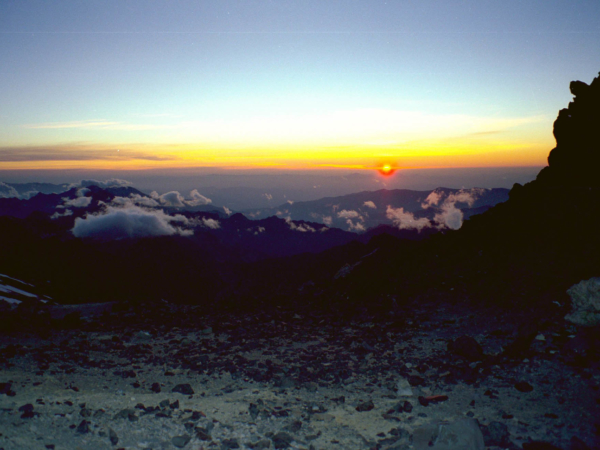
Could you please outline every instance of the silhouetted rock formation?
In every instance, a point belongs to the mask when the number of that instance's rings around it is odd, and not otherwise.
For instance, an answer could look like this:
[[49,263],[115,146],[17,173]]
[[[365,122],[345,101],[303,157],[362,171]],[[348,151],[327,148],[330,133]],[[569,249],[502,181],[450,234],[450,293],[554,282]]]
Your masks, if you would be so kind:
[[574,101],[570,102],[568,108],[560,110],[554,125],[554,134],[557,145],[550,153],[548,159],[549,166],[543,169],[537,177],[538,182],[546,186],[600,186],[600,175],[598,171],[600,167],[600,77],[596,77],[590,85],[580,81],[572,81],[569,89],[574,96]]

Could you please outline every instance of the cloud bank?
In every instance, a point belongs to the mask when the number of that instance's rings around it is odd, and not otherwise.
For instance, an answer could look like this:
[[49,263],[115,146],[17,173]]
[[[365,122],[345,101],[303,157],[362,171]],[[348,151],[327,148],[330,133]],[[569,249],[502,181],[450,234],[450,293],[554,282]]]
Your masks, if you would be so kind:
[[137,238],[153,236],[178,235],[192,235],[193,231],[174,226],[173,223],[187,224],[188,220],[182,216],[169,216],[161,210],[151,211],[135,206],[118,208],[109,205],[103,213],[94,215],[88,215],[84,218],[77,218],[72,232],[76,237],[86,237],[110,239]]

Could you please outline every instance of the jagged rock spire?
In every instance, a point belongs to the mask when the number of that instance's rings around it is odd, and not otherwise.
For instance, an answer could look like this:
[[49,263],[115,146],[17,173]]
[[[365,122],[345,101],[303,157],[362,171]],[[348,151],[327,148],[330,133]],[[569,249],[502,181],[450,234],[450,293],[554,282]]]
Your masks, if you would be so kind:
[[549,166],[543,169],[537,177],[538,182],[545,186],[581,186],[600,187],[600,76],[594,79],[590,85],[580,81],[574,81],[570,83],[570,90],[574,97],[573,101],[569,103],[568,108],[560,110],[554,125],[554,134],[557,144],[555,148],[550,152],[548,159]]

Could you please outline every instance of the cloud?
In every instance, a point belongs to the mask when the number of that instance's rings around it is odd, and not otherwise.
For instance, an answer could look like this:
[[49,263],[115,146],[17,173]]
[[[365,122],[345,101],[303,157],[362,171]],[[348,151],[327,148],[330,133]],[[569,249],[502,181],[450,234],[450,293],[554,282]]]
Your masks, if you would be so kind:
[[432,226],[430,220],[424,217],[419,219],[415,218],[414,214],[407,211],[405,213],[404,208],[394,208],[389,205],[388,204],[386,212],[386,217],[391,220],[400,229],[416,229],[420,232],[423,228],[427,228]]
[[104,212],[94,215],[88,215],[84,218],[76,218],[72,233],[77,237],[90,237],[110,239],[136,238],[179,234],[184,235],[191,235],[194,231],[182,229],[171,224],[173,222],[180,222],[187,223],[187,219],[182,216],[169,216],[161,210],[151,211],[135,206],[120,208],[108,206]]
[[328,226],[332,226],[333,220],[331,216],[323,216],[323,223]]
[[99,160],[118,161],[144,160],[153,161],[170,161],[180,159],[175,155],[170,156],[154,153],[162,150],[154,149],[149,147],[147,151],[111,148],[100,148],[90,145],[69,144],[67,145],[41,146],[8,146],[0,147],[0,162],[69,161],[95,161]]
[[82,208],[86,207],[90,205],[92,201],[92,197],[86,197],[85,195],[91,191],[87,188],[81,188],[77,190],[75,199],[70,199],[67,197],[62,197],[63,204],[56,206],[57,209],[69,208],[70,207]]
[[202,222],[203,226],[204,226],[211,229],[218,229],[220,228],[220,224],[219,221],[216,220],[211,218],[202,218]]
[[362,220],[362,216],[356,211],[352,210],[343,210],[337,213],[338,218],[349,219],[357,219]]
[[206,205],[212,203],[212,200],[200,194],[197,189],[195,189],[190,192],[190,196],[193,200],[185,202],[189,205],[192,206]]
[[432,191],[421,206],[425,209],[438,205],[441,211],[434,216],[434,222],[437,223],[438,228],[449,228],[455,230],[461,228],[463,221],[463,214],[461,210],[455,206],[458,203],[462,203],[472,207],[478,197],[484,193],[486,189],[480,188],[474,188],[470,189],[462,189],[457,192],[449,194],[444,200],[444,192]]
[[225,213],[229,216],[232,214],[232,211],[228,208],[224,206],[223,205],[223,209]]
[[287,200],[287,202],[288,204],[293,205],[294,203],[295,202],[291,200]]
[[73,214],[72,210],[68,209],[66,209],[62,214],[58,212],[56,212],[51,216],[49,217],[52,219],[56,219],[60,217],[69,216],[73,215]]
[[271,201],[273,198],[274,197],[270,194],[266,193],[262,195],[269,201]]
[[135,205],[147,207],[149,208],[158,207],[159,203],[155,199],[143,196],[139,194],[130,194],[130,197],[122,197],[118,196],[114,198],[110,203],[114,206],[122,206],[122,207]]
[[363,225],[363,224],[359,222],[353,223],[352,219],[347,219],[346,222],[348,225],[348,230],[351,231],[361,232],[366,231],[366,229]]
[[290,218],[286,218],[286,221],[290,227],[290,229],[301,232],[316,232],[315,228],[312,227],[307,224],[299,224],[299,225],[293,222]]
[[184,206],[184,199],[182,195],[177,191],[172,191],[167,193],[166,193],[159,196],[159,199],[162,205],[169,206],[180,207]]
[[367,207],[372,209],[376,209],[377,208],[374,202],[372,201],[365,201],[363,205]]
[[128,187],[134,184],[126,180],[116,178],[112,178],[104,181],[101,181],[93,179],[87,179],[81,180],[76,183],[72,183],[67,187],[71,188],[78,187],[83,187],[96,186],[101,188],[118,187]]
[[20,198],[20,196],[17,190],[11,186],[3,182],[0,182],[0,198]]

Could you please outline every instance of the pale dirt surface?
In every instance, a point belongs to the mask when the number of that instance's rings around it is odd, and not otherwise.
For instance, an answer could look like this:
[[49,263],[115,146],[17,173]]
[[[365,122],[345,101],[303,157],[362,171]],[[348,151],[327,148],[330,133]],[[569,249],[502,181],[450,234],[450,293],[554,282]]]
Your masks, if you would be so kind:
[[[500,447],[488,444],[488,448],[521,448],[523,443],[542,440],[567,450],[573,448],[573,436],[593,448],[600,446],[598,438],[600,373],[593,368],[570,363],[567,357],[578,330],[563,323],[546,323],[523,355],[510,358],[495,357],[517,334],[498,316],[482,324],[477,315],[459,315],[451,308],[441,311],[413,311],[410,317],[343,321],[327,317],[308,317],[293,313],[275,313],[268,317],[251,316],[203,318],[195,328],[143,324],[124,328],[121,318],[104,317],[105,324],[86,325],[80,330],[51,330],[43,336],[23,332],[0,336],[0,383],[10,383],[9,393],[0,394],[0,449],[207,449],[211,448],[384,449],[410,449],[415,429],[427,424],[473,417],[484,431],[492,421],[506,424],[510,440]],[[448,340],[467,334],[480,343],[486,356],[484,361],[469,361],[448,351]],[[447,399],[424,406],[418,398],[445,395]],[[171,391],[179,384],[190,384],[193,396]],[[527,382],[533,389],[523,393],[515,388],[517,382]],[[371,410],[358,411],[356,407],[372,400]],[[406,401],[413,406],[409,412],[396,407]],[[22,406],[31,404],[34,410],[28,416]],[[161,393],[152,392],[153,383],[160,383]]]

